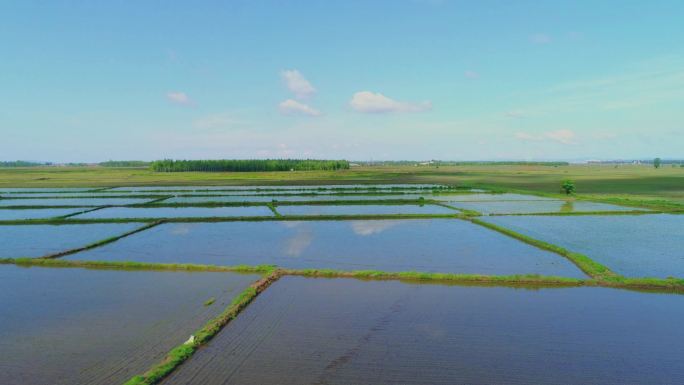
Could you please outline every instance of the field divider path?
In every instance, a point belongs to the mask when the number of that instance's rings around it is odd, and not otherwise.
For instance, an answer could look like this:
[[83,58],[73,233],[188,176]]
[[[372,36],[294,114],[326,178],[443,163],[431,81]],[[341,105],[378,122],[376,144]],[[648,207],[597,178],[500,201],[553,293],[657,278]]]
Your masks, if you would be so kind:
[[103,209],[108,207],[110,206],[99,206],[101,207],[90,208],[86,210],[81,211],[53,218],[54,219],[66,219],[75,216]]
[[134,376],[123,385],[147,385],[156,384],[193,355],[197,349],[206,344],[228,324],[262,292],[268,288],[272,283],[279,279],[280,275],[279,271],[273,271],[251,285],[235,298],[231,303],[220,315],[206,323],[202,328],[194,333],[188,341],[172,349],[163,360],[141,375]]
[[507,228],[483,221],[477,218],[466,218],[473,223],[495,231],[544,250],[551,251],[564,257],[574,263],[578,268],[591,277],[596,279],[600,279],[619,276],[607,267],[597,262],[585,255],[573,252],[559,246],[542,241],[519,233]]
[[164,221],[159,221],[150,223],[143,226],[135,229],[116,236],[107,238],[84,246],[55,253],[36,258],[37,259],[53,259],[62,257],[68,255],[102,246],[116,241],[123,238],[146,230],[156,226],[162,223]]
[[351,271],[328,269],[294,269],[280,268],[274,265],[217,265],[137,262],[133,261],[97,261],[31,258],[0,258],[0,264],[11,264],[27,267],[103,269],[116,270],[186,271],[205,272],[261,273],[268,274],[277,271],[280,276],[298,276],[324,278],[344,278],[366,280],[382,280],[401,281],[411,283],[421,283],[498,286],[529,288],[552,287],[568,287],[591,286],[662,293],[673,293],[684,294],[684,278],[630,278],[619,276],[589,279],[548,276],[535,274],[509,275],[489,275],[446,273],[434,273],[410,271],[398,272],[391,272],[372,270],[363,270]]

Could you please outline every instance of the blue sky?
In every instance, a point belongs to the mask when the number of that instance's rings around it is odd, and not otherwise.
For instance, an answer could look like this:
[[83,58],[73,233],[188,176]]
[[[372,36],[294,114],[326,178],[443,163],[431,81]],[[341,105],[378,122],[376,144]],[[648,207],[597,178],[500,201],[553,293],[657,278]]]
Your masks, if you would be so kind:
[[0,2],[0,160],[95,161],[114,159],[309,157],[313,158],[503,160],[684,157],[684,5],[683,1],[451,1],[447,0],[339,1],[211,1],[193,2],[143,1],[21,1]]

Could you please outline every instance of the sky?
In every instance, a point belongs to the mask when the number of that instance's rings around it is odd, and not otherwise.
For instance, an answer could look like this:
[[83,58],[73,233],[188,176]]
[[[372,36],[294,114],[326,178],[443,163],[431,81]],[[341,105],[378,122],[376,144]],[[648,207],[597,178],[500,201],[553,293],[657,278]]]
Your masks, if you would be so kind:
[[654,158],[684,158],[684,0],[503,1],[398,0],[292,1],[58,1],[8,0],[0,2],[0,160],[75,162],[123,160],[242,158],[314,158],[362,160],[572,160]]

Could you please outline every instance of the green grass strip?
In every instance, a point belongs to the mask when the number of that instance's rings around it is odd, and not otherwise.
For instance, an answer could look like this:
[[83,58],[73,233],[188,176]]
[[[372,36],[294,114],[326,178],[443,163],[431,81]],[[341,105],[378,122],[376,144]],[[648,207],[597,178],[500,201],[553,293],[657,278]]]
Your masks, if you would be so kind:
[[327,278],[349,278],[367,280],[395,280],[407,282],[420,283],[519,287],[531,288],[591,286],[664,293],[684,293],[684,278],[630,278],[619,276],[604,277],[599,279],[584,279],[538,275],[534,274],[526,275],[493,276],[489,275],[410,272],[389,272],[373,270],[351,271],[343,271],[328,269],[280,269],[274,265],[239,265],[235,266],[188,264],[176,264],[123,261],[88,261],[29,258],[0,258],[0,264],[13,264],[26,267],[100,269],[119,270],[181,271],[202,272],[222,272],[270,274],[276,272],[281,275]]
[[600,279],[610,277],[618,276],[607,267],[582,254],[572,252],[564,248],[545,242],[541,241],[519,233],[504,227],[489,223],[476,218],[468,218],[471,222],[498,232],[539,248],[556,253],[568,259],[584,272],[593,278]]
[[6,258],[0,260],[0,264],[14,264],[21,266],[78,268],[93,269],[124,270],[174,271],[221,272],[250,273],[271,273],[276,270],[276,266],[272,265],[258,265],[254,266],[248,265],[224,266],[220,265],[187,264],[171,263],[152,263],[129,261],[87,261],[56,259],[28,258]]
[[101,240],[81,247],[55,253],[40,257],[38,259],[52,259],[57,258],[76,253],[82,251],[91,249],[105,245],[111,243],[128,236],[148,229],[158,225],[163,222],[157,221],[146,225],[125,233],[112,237]]
[[193,334],[193,338],[187,342],[178,346],[171,350],[163,360],[143,374],[133,377],[123,385],[149,385],[156,384],[169,374],[177,367],[193,355],[197,349],[208,342],[231,321],[236,318],[239,313],[273,282],[279,278],[278,273],[272,273],[253,284],[236,297],[226,309],[217,317],[211,320],[200,329]]
[[588,280],[573,278],[536,275],[538,274],[522,275],[496,276],[470,274],[431,273],[410,271],[406,272],[389,272],[372,270],[352,271],[343,271],[327,269],[306,269],[302,270],[286,269],[280,269],[281,275],[292,275],[310,277],[333,278],[349,278],[373,280],[396,280],[408,282],[417,282],[424,283],[429,282],[442,283],[476,284],[506,286],[517,286],[556,287],[583,286]]

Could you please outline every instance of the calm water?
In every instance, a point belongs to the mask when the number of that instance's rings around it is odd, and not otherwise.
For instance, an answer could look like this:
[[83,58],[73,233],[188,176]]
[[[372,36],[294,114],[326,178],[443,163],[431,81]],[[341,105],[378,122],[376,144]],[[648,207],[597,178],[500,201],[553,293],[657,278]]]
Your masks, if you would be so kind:
[[327,205],[295,205],[293,206],[278,206],[277,211],[282,215],[378,215],[401,214],[454,214],[458,211],[441,206],[435,205]]
[[0,206],[95,206],[116,205],[139,204],[145,203],[150,201],[153,199],[125,198],[47,198],[43,199],[0,199]]
[[0,220],[10,220],[33,219],[44,219],[62,216],[86,210],[88,208],[59,208],[55,209],[4,209],[0,210]]
[[76,216],[73,218],[80,219],[92,219],[129,218],[162,218],[185,217],[220,217],[243,216],[273,216],[273,212],[268,207],[262,206],[247,206],[243,207],[182,207],[178,208],[170,207],[147,208],[118,207],[101,209]]
[[658,295],[599,288],[576,288],[531,290],[504,288],[419,285],[387,281],[328,280],[285,276],[260,296],[204,348],[200,350],[165,381],[163,385],[198,384],[208,385],[231,384],[251,385],[356,384],[380,385],[389,384],[569,384],[684,384],[684,332],[679,322],[684,316],[684,297],[677,295]]
[[463,209],[477,211],[484,214],[513,214],[536,213],[575,212],[600,211],[633,211],[639,209],[629,207],[582,201],[569,202],[561,201],[550,201],[499,201],[477,202],[448,202],[451,206]]
[[[258,277],[225,273],[203,273],[114,271],[70,269],[22,268],[4,264],[0,269],[0,367],[0,383],[4,385],[92,385],[121,384],[132,376],[143,372],[163,358],[170,349],[186,340],[207,321],[220,313],[232,299]],[[213,305],[204,307],[203,303],[213,297],[217,300]]]
[[476,202],[483,201],[543,201],[552,200],[554,199],[539,196],[518,194],[506,193],[501,194],[481,193],[472,194],[436,195],[434,199],[451,202],[467,202],[472,201]]
[[539,274],[578,277],[585,277],[580,271],[563,257],[533,247],[469,222],[453,219],[432,219],[428,220],[361,220],[339,221],[285,221],[163,224],[105,246],[64,257],[77,260],[124,260],[154,262],[175,262],[229,265],[246,264],[250,265],[273,264],[291,268],[330,268],[348,270],[377,269],[391,271],[415,271],[493,274]]
[[56,187],[58,188],[0,188],[0,193],[4,193],[9,192],[9,193],[22,192],[83,192],[92,190],[98,188],[62,188]]
[[394,199],[413,200],[423,197],[428,200],[433,196],[429,194],[404,194],[382,195],[333,195],[323,194],[321,195],[303,195],[299,196],[293,195],[289,196],[279,195],[235,195],[219,196],[197,197],[185,197],[179,196],[167,199],[158,203],[162,204],[169,203],[196,203],[219,202],[270,202],[275,200],[284,202],[289,201],[335,201],[374,200],[390,200]]
[[428,188],[439,187],[439,185],[425,184],[388,184],[376,185],[370,184],[366,185],[356,184],[350,184],[348,185],[308,185],[254,186],[159,186],[123,187],[114,188],[107,191],[191,191],[214,190],[224,190],[228,191],[235,190],[305,190],[328,189],[355,189],[359,190],[376,189],[405,189]]
[[684,277],[684,215],[652,214],[654,215],[580,216],[565,217],[561,216],[489,217],[483,220],[509,228],[537,239],[558,245],[573,251],[585,254],[615,271],[626,276],[637,277],[651,276],[656,277],[665,277],[669,276]]
[[0,258],[37,257],[84,246],[91,243],[127,232],[141,226],[140,224],[130,223],[117,224],[67,225],[0,225]]

